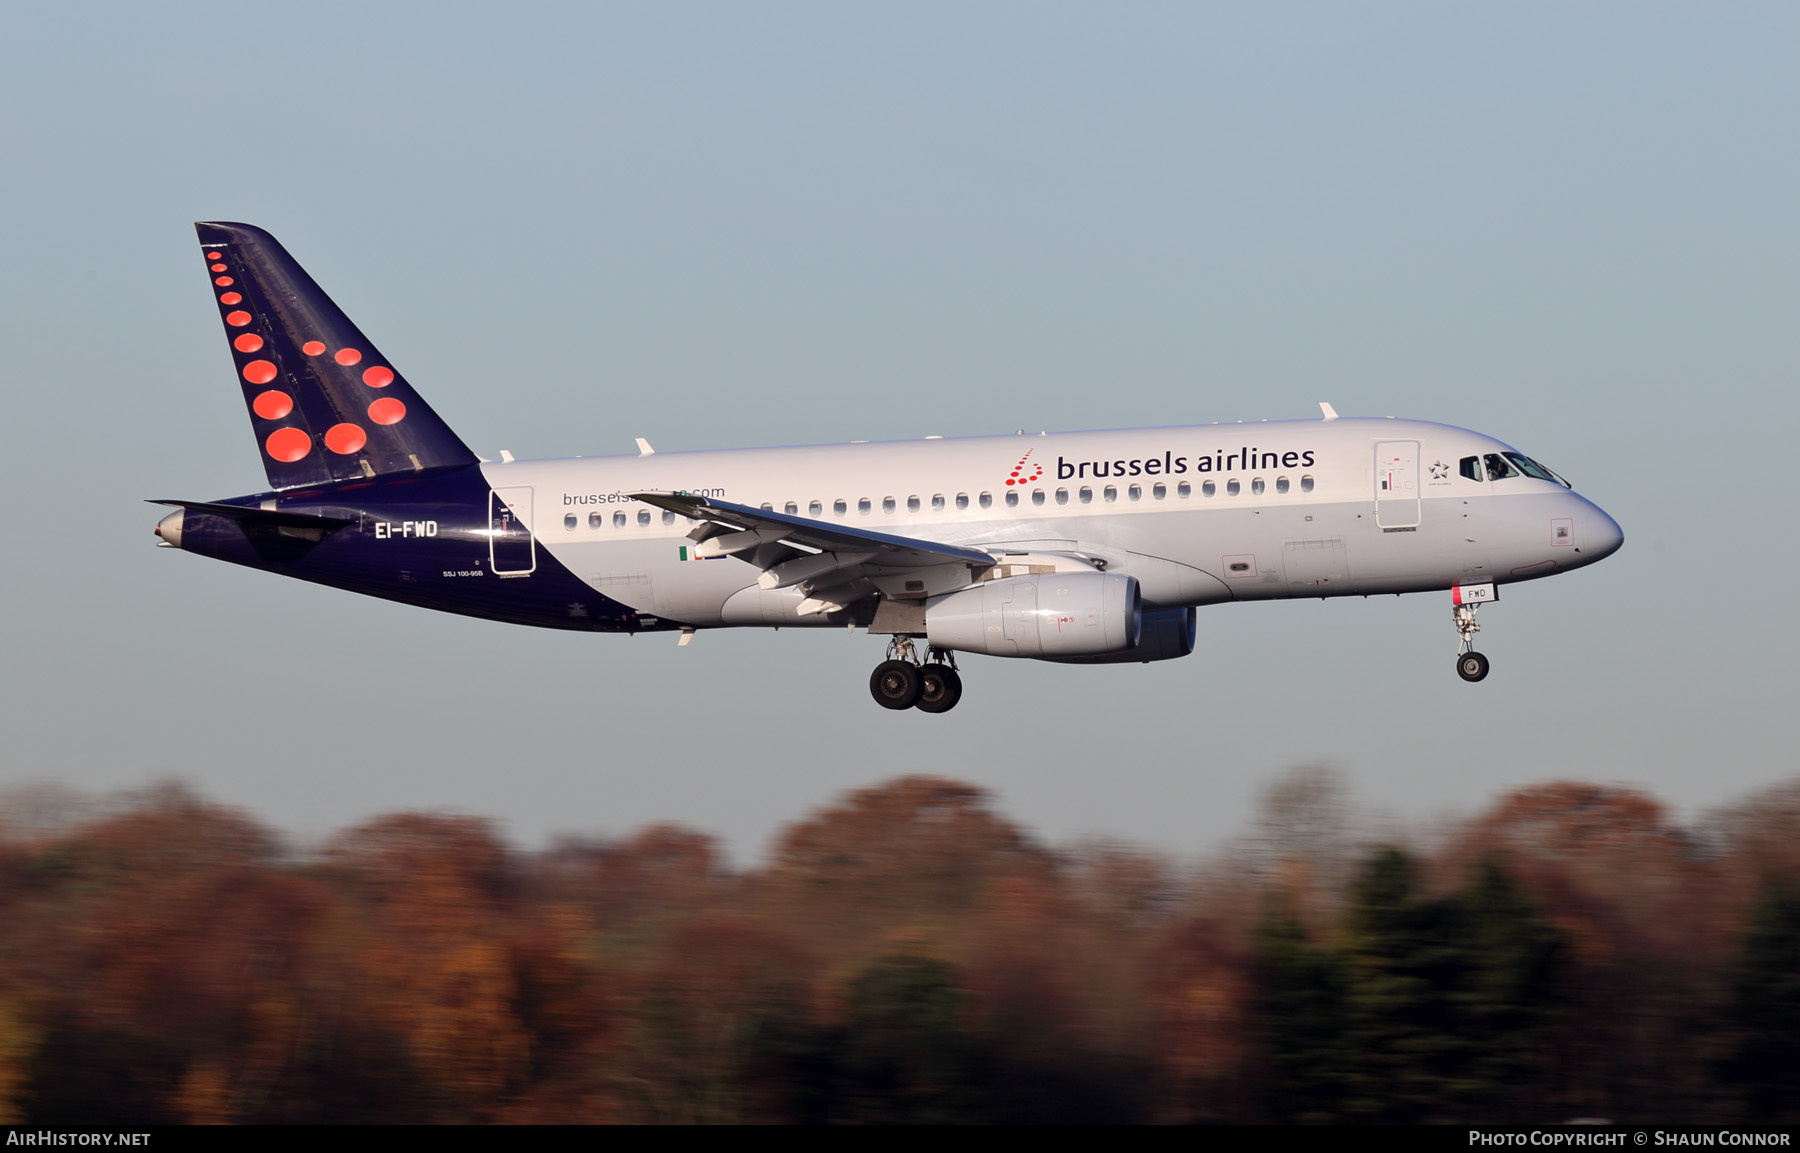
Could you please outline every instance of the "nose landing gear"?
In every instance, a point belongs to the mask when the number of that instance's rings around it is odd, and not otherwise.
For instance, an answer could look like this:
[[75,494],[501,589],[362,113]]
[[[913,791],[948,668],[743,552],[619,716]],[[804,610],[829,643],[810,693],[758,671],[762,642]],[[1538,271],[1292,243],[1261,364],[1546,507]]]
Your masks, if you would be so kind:
[[1487,656],[1473,650],[1473,637],[1482,627],[1475,621],[1479,603],[1458,603],[1453,604],[1453,618],[1460,637],[1459,653],[1456,663],[1457,674],[1466,682],[1479,682],[1487,676],[1490,669],[1490,663]]
[[870,678],[871,696],[884,708],[899,710],[915,707],[926,713],[945,713],[955,707],[962,695],[962,683],[955,665],[954,653],[928,647],[926,661],[919,662],[911,637],[895,636],[890,642],[886,660],[877,666]]

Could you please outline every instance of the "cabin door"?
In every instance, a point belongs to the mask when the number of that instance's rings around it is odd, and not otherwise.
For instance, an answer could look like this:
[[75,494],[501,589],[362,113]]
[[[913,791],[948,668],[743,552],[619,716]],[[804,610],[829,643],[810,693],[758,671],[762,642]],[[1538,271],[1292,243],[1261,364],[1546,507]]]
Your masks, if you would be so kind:
[[1419,443],[1415,441],[1388,441],[1375,445],[1375,491],[1377,523],[1382,530],[1417,527],[1421,520],[1418,468]]
[[535,545],[531,530],[533,489],[529,487],[509,487],[490,490],[490,569],[497,576],[520,576],[529,574],[535,570]]

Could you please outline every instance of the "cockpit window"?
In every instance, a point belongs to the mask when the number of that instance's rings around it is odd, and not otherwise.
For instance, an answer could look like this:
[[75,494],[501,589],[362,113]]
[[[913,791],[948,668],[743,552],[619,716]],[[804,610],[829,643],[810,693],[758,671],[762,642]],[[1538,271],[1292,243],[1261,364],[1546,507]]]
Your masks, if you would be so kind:
[[1504,454],[1508,460],[1527,476],[1561,484],[1566,488],[1573,487],[1552,471],[1530,458],[1515,452],[1508,452]]
[[1461,475],[1467,479],[1479,482],[1483,480],[1483,475],[1481,467],[1481,461],[1479,456],[1468,456],[1461,459],[1459,467]]
[[1500,454],[1491,453],[1484,456],[1487,480],[1498,480],[1520,475]]

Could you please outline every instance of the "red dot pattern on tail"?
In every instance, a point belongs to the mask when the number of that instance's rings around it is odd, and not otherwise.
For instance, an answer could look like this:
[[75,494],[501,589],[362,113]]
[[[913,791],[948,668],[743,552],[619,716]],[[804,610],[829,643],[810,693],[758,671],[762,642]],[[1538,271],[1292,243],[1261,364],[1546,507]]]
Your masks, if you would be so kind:
[[348,455],[361,449],[366,443],[366,436],[362,428],[352,423],[341,423],[334,426],[326,432],[324,439],[327,448],[340,455]]
[[349,366],[358,363],[363,356],[359,350],[351,348],[345,348],[338,351],[335,355],[335,360],[341,365]]
[[311,436],[297,428],[288,427],[277,429],[270,433],[265,442],[266,451],[273,458],[284,463],[295,463],[309,454],[312,448]]
[[308,356],[317,356],[323,353],[326,347],[323,343],[316,341],[309,341],[302,345],[302,352]]
[[239,336],[233,341],[233,345],[239,352],[248,354],[259,351],[265,345],[262,337],[254,333],[246,333]]
[[392,397],[382,397],[372,402],[368,408],[368,415],[371,421],[379,425],[390,425],[398,423],[405,415],[405,405],[399,400]]
[[277,420],[289,414],[293,408],[292,398],[286,393],[278,390],[269,390],[258,395],[251,404],[257,416],[267,420]]
[[384,388],[391,384],[395,378],[394,374],[388,367],[376,366],[363,371],[362,379],[365,384],[373,388]]

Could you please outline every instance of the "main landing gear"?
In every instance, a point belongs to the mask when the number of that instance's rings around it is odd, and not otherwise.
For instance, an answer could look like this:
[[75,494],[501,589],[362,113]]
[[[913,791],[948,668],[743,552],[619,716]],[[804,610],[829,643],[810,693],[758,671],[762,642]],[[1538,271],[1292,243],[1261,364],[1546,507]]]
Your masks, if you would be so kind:
[[1489,658],[1473,649],[1474,634],[1480,631],[1481,627],[1475,620],[1479,603],[1458,604],[1453,604],[1453,618],[1460,637],[1459,653],[1456,663],[1457,674],[1466,682],[1479,682],[1487,676],[1490,669]]
[[911,637],[896,636],[890,641],[887,659],[877,666],[870,678],[870,691],[876,702],[886,708],[897,710],[915,708],[928,713],[944,713],[955,707],[962,695],[962,682],[955,665],[954,653],[927,647],[927,659],[922,663],[918,660]]

